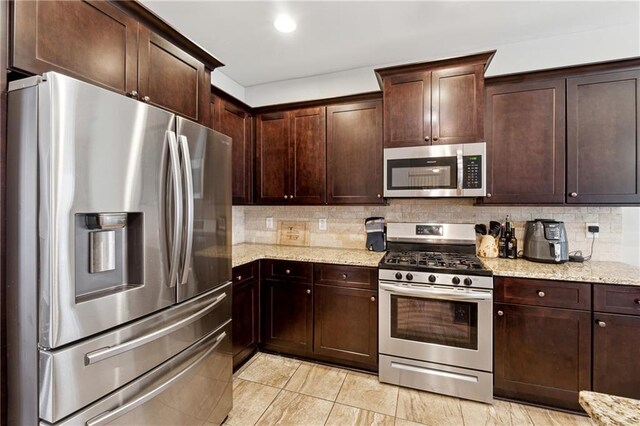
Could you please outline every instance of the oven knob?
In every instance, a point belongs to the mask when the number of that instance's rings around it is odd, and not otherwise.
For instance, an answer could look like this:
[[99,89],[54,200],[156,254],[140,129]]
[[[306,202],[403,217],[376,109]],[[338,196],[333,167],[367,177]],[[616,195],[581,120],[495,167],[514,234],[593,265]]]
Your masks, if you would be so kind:
[[458,285],[460,282],[460,280],[457,276],[452,278],[452,283],[456,285]]
[[407,273],[406,278],[407,280],[411,280],[413,279],[413,275],[411,273]]
[[472,285],[472,280],[469,278],[465,278],[464,280],[464,284],[468,286]]
[[398,280],[402,279],[402,274],[399,272],[398,271],[395,275],[395,278]]
[[436,277],[435,275],[431,275],[428,277],[428,281],[433,283],[434,282],[436,281]]

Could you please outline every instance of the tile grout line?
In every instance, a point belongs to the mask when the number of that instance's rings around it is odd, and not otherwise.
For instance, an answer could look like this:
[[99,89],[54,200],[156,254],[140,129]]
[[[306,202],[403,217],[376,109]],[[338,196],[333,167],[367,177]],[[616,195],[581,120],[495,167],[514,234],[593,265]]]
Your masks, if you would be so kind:
[[260,421],[265,414],[273,405],[274,401],[276,401],[284,389],[280,389],[280,390],[278,393],[271,402],[263,411],[258,418],[258,420],[257,421],[253,423],[253,426],[260,422]]

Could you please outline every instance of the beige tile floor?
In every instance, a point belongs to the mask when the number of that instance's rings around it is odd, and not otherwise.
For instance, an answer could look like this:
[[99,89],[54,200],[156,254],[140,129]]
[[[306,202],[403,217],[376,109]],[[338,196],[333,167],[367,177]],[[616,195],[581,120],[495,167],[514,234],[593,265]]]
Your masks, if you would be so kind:
[[483,425],[527,425],[582,426],[593,425],[588,418],[519,404],[496,400],[493,406],[380,383],[376,376],[263,353],[258,353],[234,375],[233,392],[234,406],[225,424],[233,426],[256,425],[337,425],[341,426],[356,425],[410,426],[419,425],[462,425],[466,426]]

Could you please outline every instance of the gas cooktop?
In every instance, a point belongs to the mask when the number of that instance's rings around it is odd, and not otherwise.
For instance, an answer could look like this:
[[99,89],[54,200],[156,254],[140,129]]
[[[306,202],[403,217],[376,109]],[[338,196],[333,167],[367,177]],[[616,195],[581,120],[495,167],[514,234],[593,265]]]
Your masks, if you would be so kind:
[[402,270],[449,273],[463,273],[469,275],[491,275],[491,271],[485,268],[479,260],[474,254],[462,253],[432,252],[430,251],[389,251],[380,262],[379,267],[387,269],[394,269]]

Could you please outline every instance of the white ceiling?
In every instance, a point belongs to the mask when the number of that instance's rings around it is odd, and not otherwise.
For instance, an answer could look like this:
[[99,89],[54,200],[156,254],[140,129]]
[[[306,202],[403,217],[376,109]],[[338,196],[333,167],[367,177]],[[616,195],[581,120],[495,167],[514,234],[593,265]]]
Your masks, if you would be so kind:
[[[623,25],[640,26],[640,1],[526,1],[349,1],[203,1],[141,0],[145,5],[177,29],[210,52],[226,65],[220,71],[244,87],[377,65],[403,63],[453,56],[458,54],[492,49],[497,46],[529,40]],[[276,14],[289,13],[298,23],[297,31],[289,34],[278,33],[272,25]]]

